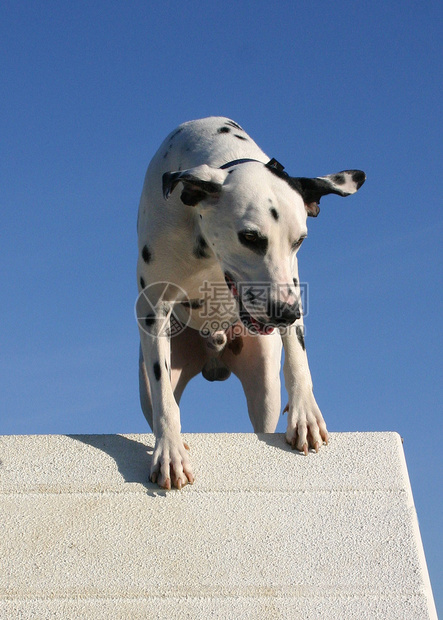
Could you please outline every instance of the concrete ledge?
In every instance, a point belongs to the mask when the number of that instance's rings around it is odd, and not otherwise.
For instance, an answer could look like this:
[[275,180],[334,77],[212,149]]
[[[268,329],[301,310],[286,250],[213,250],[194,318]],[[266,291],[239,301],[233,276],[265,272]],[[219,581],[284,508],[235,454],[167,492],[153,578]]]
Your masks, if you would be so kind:
[[306,458],[289,450],[282,435],[224,434],[187,434],[197,482],[181,491],[164,492],[146,481],[154,442],[152,435],[0,436],[0,520],[3,532],[0,541],[0,618],[165,619],[180,618],[265,618],[422,620],[437,618],[435,610],[400,438],[396,433],[332,433],[330,446]]

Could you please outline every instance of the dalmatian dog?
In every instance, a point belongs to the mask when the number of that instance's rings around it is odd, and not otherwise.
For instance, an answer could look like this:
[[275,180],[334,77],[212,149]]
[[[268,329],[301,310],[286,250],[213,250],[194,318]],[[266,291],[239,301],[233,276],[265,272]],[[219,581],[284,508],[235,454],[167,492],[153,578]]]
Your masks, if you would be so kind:
[[200,373],[210,381],[227,379],[232,372],[240,379],[245,393],[250,419],[255,433],[274,433],[281,412],[280,373],[282,346],[285,352],[283,372],[288,396],[286,442],[306,455],[310,449],[317,451],[328,440],[327,429],[314,395],[305,347],[297,253],[307,234],[307,216],[318,216],[320,197],[329,194],[347,196],[357,191],[365,181],[365,174],[357,169],[315,178],[291,177],[275,159],[270,159],[238,124],[224,117],[211,117],[182,124],[167,137],[151,161],[146,174],[138,214],[138,255],[137,276],[139,292],[136,308],[141,343],[139,371],[141,407],[156,439],[149,479],[164,489],[180,488],[195,480],[186,446],[181,437],[179,402],[188,380]]

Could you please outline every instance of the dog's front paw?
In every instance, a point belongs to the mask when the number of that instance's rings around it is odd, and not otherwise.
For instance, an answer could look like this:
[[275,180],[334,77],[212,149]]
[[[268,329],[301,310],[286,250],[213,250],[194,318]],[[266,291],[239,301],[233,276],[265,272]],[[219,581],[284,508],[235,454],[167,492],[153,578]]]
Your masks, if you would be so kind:
[[150,480],[165,489],[169,490],[173,486],[180,490],[184,486],[189,483],[193,485],[194,479],[188,454],[189,448],[182,440],[180,435],[164,435],[157,438],[152,459],[152,464],[150,474]]
[[325,422],[318,406],[311,391],[310,394],[302,398],[297,399],[297,402],[290,402],[286,407],[284,411],[288,411],[288,424],[285,437],[287,442],[292,448],[300,451],[307,455],[310,447],[317,452],[323,443],[328,444],[328,434]]

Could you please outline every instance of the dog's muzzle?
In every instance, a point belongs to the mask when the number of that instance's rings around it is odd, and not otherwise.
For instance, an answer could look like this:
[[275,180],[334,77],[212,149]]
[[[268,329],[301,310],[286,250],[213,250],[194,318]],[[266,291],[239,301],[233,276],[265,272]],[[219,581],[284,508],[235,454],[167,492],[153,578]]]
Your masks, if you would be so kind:
[[281,327],[288,326],[294,323],[296,320],[301,318],[301,313],[299,303],[290,304],[286,302],[276,301],[269,301],[267,307],[267,312],[269,319],[269,324],[270,324],[276,327]]
[[243,301],[239,293],[237,285],[231,274],[226,271],[225,280],[227,285],[237,302],[239,307],[239,314],[241,322],[253,333],[264,335],[271,334],[275,328],[282,327],[286,327],[292,324],[301,317],[301,311],[298,302],[291,304],[286,302],[267,300],[263,308],[259,318],[251,314],[248,310],[245,304],[253,310],[252,304]]

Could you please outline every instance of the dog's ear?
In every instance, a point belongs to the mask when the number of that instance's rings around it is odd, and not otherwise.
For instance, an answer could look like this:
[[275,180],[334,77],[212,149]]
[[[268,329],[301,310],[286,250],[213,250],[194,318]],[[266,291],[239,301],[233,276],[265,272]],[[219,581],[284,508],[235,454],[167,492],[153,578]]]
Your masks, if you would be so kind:
[[183,185],[183,189],[181,195],[181,199],[183,203],[190,206],[194,206],[203,200],[209,197],[216,199],[220,196],[223,183],[227,175],[227,171],[202,165],[191,169],[179,172],[166,172],[163,176],[163,196],[167,200],[174,189],[180,181]]
[[341,172],[321,177],[313,178],[308,178],[290,177],[290,183],[303,197],[305,204],[306,210],[309,216],[316,217],[320,210],[319,205],[321,197],[333,193],[344,197],[354,193],[362,186],[366,179],[365,173],[359,170],[347,170]]

